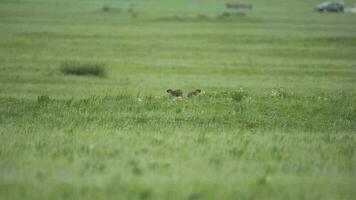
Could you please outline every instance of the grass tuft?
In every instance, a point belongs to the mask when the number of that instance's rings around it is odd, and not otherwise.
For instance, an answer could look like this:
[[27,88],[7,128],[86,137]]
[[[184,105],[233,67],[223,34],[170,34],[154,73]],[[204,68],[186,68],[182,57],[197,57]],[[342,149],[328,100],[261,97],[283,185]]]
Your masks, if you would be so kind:
[[98,10],[104,13],[121,13],[121,9],[119,8],[113,7],[106,5],[104,5]]
[[40,95],[42,96],[38,96],[37,99],[38,104],[47,104],[50,100],[49,96],[47,95]]
[[285,88],[281,87],[279,88],[273,88],[271,91],[271,97],[278,98],[287,98],[289,95],[287,91],[286,92]]
[[221,13],[221,14],[217,16],[217,19],[231,19],[243,17],[246,17],[246,13],[242,12],[225,12]]
[[109,12],[111,10],[109,6],[104,5],[101,9],[101,11],[105,12]]
[[66,61],[61,63],[60,70],[63,74],[68,75],[76,75],[78,76],[89,75],[102,77],[105,76],[105,68],[103,63],[84,63],[76,61]]

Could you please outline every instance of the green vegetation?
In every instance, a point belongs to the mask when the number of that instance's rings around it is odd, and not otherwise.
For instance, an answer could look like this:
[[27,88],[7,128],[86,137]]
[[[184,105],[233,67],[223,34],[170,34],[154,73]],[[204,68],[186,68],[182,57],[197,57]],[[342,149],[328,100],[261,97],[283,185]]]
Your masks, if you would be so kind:
[[[148,1],[40,0],[0,1],[0,199],[243,199],[331,199],[351,199],[355,197],[356,173],[356,55],[356,14],[313,13],[313,7],[318,1],[249,0],[243,2],[253,4],[253,11],[235,13],[226,9],[224,1],[172,1],[152,0]],[[184,94],[199,87],[205,91],[205,95],[181,100],[169,97],[166,92],[168,88],[183,89]],[[353,1],[344,1],[350,5]]]
[[72,75],[87,75],[100,76],[104,76],[105,74],[105,70],[103,66],[103,64],[95,63],[79,63],[75,61],[67,61],[62,63],[60,69],[63,74]]

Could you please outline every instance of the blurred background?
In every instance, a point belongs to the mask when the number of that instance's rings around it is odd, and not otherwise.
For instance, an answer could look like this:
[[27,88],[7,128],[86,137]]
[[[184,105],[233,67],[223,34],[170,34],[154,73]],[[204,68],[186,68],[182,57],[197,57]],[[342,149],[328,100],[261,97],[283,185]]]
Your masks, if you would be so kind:
[[[315,6],[324,1],[314,0],[286,1],[282,0],[219,1],[215,0],[141,0],[100,1],[90,0],[14,0],[10,1],[2,0],[0,4],[0,79],[1,83],[0,96],[31,98],[44,94],[59,98],[84,97],[93,94],[112,94],[122,91],[134,94],[138,93],[159,95],[168,88],[202,88],[213,91],[225,88],[236,88],[245,87],[258,93],[268,88],[283,87],[302,92],[325,90],[354,90],[355,83],[356,15],[349,13],[320,13],[315,11]],[[70,69],[81,67],[100,72],[91,76],[80,76],[88,69],[73,75]],[[227,9],[228,4],[250,5],[252,9]],[[349,7],[355,5],[352,0],[343,2]]]

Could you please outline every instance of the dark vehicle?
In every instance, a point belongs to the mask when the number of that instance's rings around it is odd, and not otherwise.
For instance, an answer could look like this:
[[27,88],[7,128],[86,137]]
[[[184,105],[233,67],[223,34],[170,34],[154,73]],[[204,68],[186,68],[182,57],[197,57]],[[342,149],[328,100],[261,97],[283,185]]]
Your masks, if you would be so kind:
[[316,6],[316,11],[323,12],[343,12],[344,10],[344,3],[340,2],[332,1],[327,1],[329,2],[325,2]]

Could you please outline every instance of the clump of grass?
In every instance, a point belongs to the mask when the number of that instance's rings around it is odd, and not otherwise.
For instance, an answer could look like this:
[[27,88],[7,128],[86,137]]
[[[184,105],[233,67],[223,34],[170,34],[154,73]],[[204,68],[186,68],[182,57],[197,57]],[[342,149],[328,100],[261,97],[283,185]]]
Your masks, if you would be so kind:
[[233,12],[235,13],[229,12],[224,12],[217,16],[217,19],[231,19],[235,18],[244,17],[246,16],[246,13],[242,12]]
[[47,104],[50,100],[49,96],[47,95],[40,95],[42,96],[38,96],[37,99],[38,104]]
[[279,88],[273,88],[271,91],[270,96],[273,98],[287,98],[288,96],[288,94],[285,88],[281,87]]
[[242,88],[237,89],[239,90],[234,90],[232,91],[230,90],[208,95],[209,96],[216,98],[221,98],[230,99],[237,103],[242,101],[242,99],[248,96],[247,92]]
[[127,11],[129,13],[132,18],[137,18],[138,16],[138,11],[137,13],[132,5]]
[[138,17],[138,13],[136,12],[132,12],[131,15],[132,18],[137,18]]
[[60,70],[63,74],[68,75],[75,75],[80,76],[85,75],[89,75],[102,77],[105,76],[105,67],[103,63],[93,63],[73,61],[66,61],[61,63]]
[[231,95],[232,100],[236,102],[240,102],[244,97],[246,94],[243,92],[238,91],[236,92],[232,92]]
[[122,11],[118,8],[116,8],[105,5],[103,5],[100,9],[101,12],[107,13],[111,12],[109,13],[116,12],[114,13],[119,13]]
[[105,12],[109,12],[111,10],[109,6],[104,5],[101,9],[101,11]]

